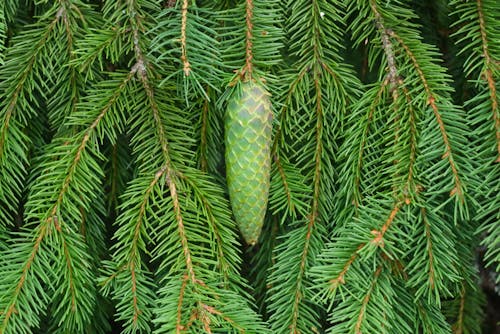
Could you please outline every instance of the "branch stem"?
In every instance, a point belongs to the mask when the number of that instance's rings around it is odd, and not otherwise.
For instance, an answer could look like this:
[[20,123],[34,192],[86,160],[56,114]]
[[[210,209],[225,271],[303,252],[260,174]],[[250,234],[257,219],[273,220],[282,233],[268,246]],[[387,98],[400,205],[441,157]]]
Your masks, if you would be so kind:
[[484,16],[484,12],[482,4],[482,0],[477,0],[477,8],[479,23],[480,30],[482,42],[483,56],[486,68],[484,73],[488,86],[490,94],[491,105],[492,113],[492,117],[494,124],[496,141],[497,151],[497,157],[496,162],[500,164],[500,119],[498,102],[498,98],[496,88],[496,84],[492,69],[495,63],[492,59],[488,47],[488,37],[486,29],[486,25]]

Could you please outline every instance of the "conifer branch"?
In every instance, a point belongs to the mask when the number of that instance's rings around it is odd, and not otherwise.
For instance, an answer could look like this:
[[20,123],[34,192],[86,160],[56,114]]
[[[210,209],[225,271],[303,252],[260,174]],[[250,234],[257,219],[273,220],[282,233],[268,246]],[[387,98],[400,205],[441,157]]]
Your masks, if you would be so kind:
[[154,178],[146,190],[144,197],[139,210],[138,219],[135,225],[132,242],[131,242],[127,267],[129,268],[131,275],[133,303],[134,314],[133,315],[133,326],[135,326],[141,313],[141,311],[138,306],[137,294],[136,289],[137,284],[135,276],[136,270],[136,262],[140,263],[137,258],[140,257],[138,248],[138,244],[140,237],[140,233],[145,215],[146,211],[146,207],[150,198],[151,193],[162,177],[164,177],[166,171],[166,167],[161,169],[155,173]]
[[[377,5],[375,0],[371,0],[370,5],[375,17],[375,24],[379,31],[383,49],[386,57],[389,71],[388,78],[390,85],[390,92],[392,93],[393,103],[393,107],[395,114],[399,113],[400,106],[398,105],[399,95],[399,89],[406,89],[403,85],[403,81],[398,74],[398,70],[394,53],[393,46],[390,40],[388,30],[384,25],[384,21],[378,10]],[[411,180],[412,168],[415,158],[413,154],[416,143],[414,136],[412,136],[411,146],[412,145],[410,161],[408,173],[408,180]],[[398,146],[399,134],[399,128],[396,124],[395,137],[395,142],[394,146]],[[397,198],[401,195],[398,193],[400,189],[395,189],[394,197]],[[402,190],[408,192],[409,188],[409,184]],[[415,124],[410,120],[412,129],[415,129]],[[394,122],[397,123],[399,117],[395,117]],[[411,103],[409,103],[407,108],[412,109]],[[412,114],[410,110],[410,118]],[[407,100],[409,97],[407,94]]]
[[[83,285],[87,284],[87,267],[85,254],[78,254],[83,262],[77,265],[75,257],[75,251],[86,251],[78,237],[72,236],[71,223],[65,221],[61,214],[64,199],[88,140],[106,111],[103,111],[84,133],[80,144],[75,146],[76,150],[70,153],[75,154],[68,167],[66,175],[62,181],[61,187],[55,198],[55,202],[52,206],[49,204],[42,216],[30,214],[33,218],[40,219],[41,223],[35,230],[31,239],[35,243],[27,242],[30,246],[29,255],[27,259],[15,273],[19,273],[16,287],[10,300],[2,324],[1,332],[6,331],[13,312],[22,294],[29,294],[33,291],[23,291],[26,284],[36,258],[41,256],[39,254],[42,244],[51,233],[56,233],[55,244],[61,246],[62,263],[66,265],[62,272],[55,272],[58,279],[64,276],[62,285],[56,288],[56,299],[59,293],[65,296],[54,312],[55,317],[61,317],[65,320],[67,328],[80,327],[83,321],[87,321],[89,315],[85,309],[93,299],[81,301],[77,295],[91,298],[90,293]],[[8,109],[10,118],[17,102],[17,98],[23,88],[25,80],[28,78],[30,71],[34,66],[38,54],[45,46],[46,41],[58,22],[63,21],[66,29],[68,48],[71,48],[73,31],[67,20],[66,3],[60,3],[61,7],[57,11],[53,20],[45,32],[41,41],[35,45],[33,54],[29,56],[28,66],[21,76]],[[69,298],[69,309],[64,309],[65,298]],[[84,220],[85,215],[79,209],[80,219]],[[72,10],[78,11],[77,6],[72,6]],[[39,283],[29,282],[30,285]],[[69,141],[63,145],[70,145]],[[37,280],[37,278],[30,278],[30,280]],[[23,238],[22,243],[27,243]],[[32,203],[28,200],[28,205]]]
[[[31,253],[28,259],[23,265],[14,295],[9,305],[9,309],[6,313],[0,333],[7,328],[8,322],[16,304],[19,295],[25,283],[33,262],[40,249],[40,245],[50,233],[50,226],[53,226],[60,235],[66,263],[68,267],[70,292],[72,293],[71,302],[74,306],[76,300],[73,281],[71,280],[72,276],[72,256],[69,251],[65,236],[66,231],[62,228],[61,224],[66,224],[59,220],[59,212],[63,210],[65,197],[71,184],[74,180],[74,176],[80,163],[82,156],[87,144],[100,122],[114,103],[122,91],[124,87],[133,76],[132,70],[98,115],[83,134],[82,138],[76,144],[76,150],[67,171],[58,193],[54,205],[53,203],[45,214],[45,218],[42,222],[39,229],[35,230],[37,234],[35,243],[33,244]],[[78,255],[83,256],[83,254]]]
[[[25,89],[30,90],[31,84],[27,85],[31,76],[34,76],[33,69],[40,55],[46,46],[47,41],[49,40],[57,24],[60,20],[59,16],[55,16],[45,29],[28,54],[23,53],[15,56],[22,59],[23,65],[10,69],[6,66],[11,71],[9,79],[7,78],[6,96],[1,105],[0,114],[2,121],[0,128],[0,171],[3,176],[0,180],[0,198],[3,205],[4,202],[6,207],[13,211],[17,209],[17,201],[20,194],[20,184],[22,184],[25,176],[25,164],[27,163],[26,150],[26,145],[27,139],[21,131],[20,127],[25,125],[34,112],[30,107],[24,113],[16,113],[20,103],[23,104],[23,99],[27,99],[30,94],[22,94]],[[0,216],[8,216],[4,214],[4,208],[0,212]],[[9,178],[16,181],[7,182]],[[5,224],[2,219],[1,225]]]
[[[469,99],[464,103],[469,113],[467,121],[471,124],[473,132],[470,137],[472,141],[473,155],[472,161],[476,164],[474,178],[473,197],[477,199],[479,205],[476,210],[473,223],[479,225],[476,233],[485,236],[481,243],[487,247],[485,258],[486,264],[500,270],[499,232],[498,225],[500,214],[499,180],[500,144],[500,116],[498,88],[499,81],[498,76],[500,54],[498,46],[498,30],[495,25],[498,20],[498,5],[496,1],[480,0],[474,1],[453,1],[454,13],[459,19],[456,25],[458,30],[454,35],[459,38],[456,42],[461,49],[458,54],[466,59],[463,64],[464,73],[473,85]],[[500,275],[497,275],[497,282],[500,282]]]
[[[276,149],[283,147],[282,155],[293,154],[290,158],[291,162],[301,166],[305,184],[309,184],[308,193],[299,202],[306,202],[293,224],[294,229],[287,233],[288,239],[276,249],[282,251],[273,267],[270,277],[272,288],[270,309],[271,313],[270,321],[275,331],[292,333],[307,332],[314,328],[319,328],[319,317],[316,311],[314,302],[310,297],[313,287],[308,275],[323,244],[324,240],[321,236],[327,224],[331,202],[326,199],[334,192],[335,174],[332,168],[333,142],[337,139],[335,129],[340,123],[345,105],[350,98],[345,90],[346,82],[351,79],[349,71],[338,65],[342,61],[339,55],[342,46],[336,43],[326,45],[324,36],[335,42],[342,33],[339,23],[336,5],[323,1],[301,1],[292,3],[288,25],[290,35],[295,41],[289,51],[290,55],[296,58],[293,68],[294,73],[285,77],[291,81],[283,95],[283,104],[280,123],[281,127],[277,135],[281,143],[275,145]],[[285,309],[277,305],[291,299],[291,304]],[[285,288],[289,283],[293,281],[293,289]],[[282,185],[280,191],[285,195]]]
[[210,201],[199,188],[197,184],[193,181],[191,177],[187,177],[181,174],[180,177],[186,181],[192,188],[198,190],[199,196],[204,210],[205,210],[208,222],[213,231],[216,243],[217,253],[217,261],[218,259],[221,274],[224,278],[225,284],[228,284],[233,273],[235,273],[239,270],[235,267],[228,258],[229,254],[226,254],[226,249],[225,251],[224,246],[228,241],[224,240],[224,236],[218,225],[213,206]]
[[410,95],[408,88],[403,86],[403,80],[399,78],[398,85],[402,88],[406,101],[408,105],[409,119],[408,120],[410,128],[410,152],[408,170],[408,175],[406,180],[406,184],[403,190],[403,195],[405,202],[405,204],[409,205],[411,201],[411,194],[415,194],[419,191],[418,187],[415,183],[414,176],[414,169],[416,161],[418,143],[417,140],[417,124],[415,112],[412,102],[412,98]]
[[370,130],[370,126],[375,110],[381,101],[382,95],[390,81],[388,76],[384,81],[381,82],[380,87],[376,94],[376,95],[371,104],[365,121],[361,140],[360,140],[356,163],[353,167],[354,169],[354,185],[353,196],[352,200],[355,207],[358,207],[362,199],[361,180],[365,147],[367,143],[368,134]]
[[157,133],[165,163],[160,174],[165,174],[165,179],[170,191],[176,220],[178,225],[178,231],[185,258],[185,263],[189,279],[194,286],[198,281],[195,274],[188,242],[185,231],[182,213],[177,191],[177,186],[173,179],[176,177],[176,173],[172,168],[168,145],[164,127],[159,114],[159,109],[154,96],[154,92],[149,82],[145,66],[145,59],[142,51],[139,45],[139,33],[138,29],[134,28],[133,29],[136,57],[138,61],[137,65],[139,70],[138,74],[147,95],[157,130],[156,133]]
[[388,31],[389,36],[395,39],[399,43],[413,63],[414,67],[417,72],[424,87],[424,89],[427,95],[427,103],[431,106],[442,137],[443,143],[445,147],[445,152],[441,158],[448,160],[453,175],[454,183],[454,187],[450,192],[450,197],[456,194],[463,203],[464,198],[463,187],[461,179],[459,175],[451,145],[449,140],[449,136],[438,107],[436,97],[430,87],[426,77],[419,64],[414,54],[409,47],[398,34],[391,30],[392,31]]
[[[164,126],[160,116],[160,111],[155,97],[155,93],[150,83],[146,67],[148,64],[143,51],[140,45],[141,40],[139,28],[142,24],[137,15],[131,15],[134,21],[131,28],[134,42],[134,51],[137,63],[134,67],[137,71],[137,73],[147,97],[148,103],[152,113],[156,130],[156,134],[160,145],[164,163],[160,170],[157,171],[153,182],[147,190],[151,191],[156,183],[163,177],[169,189],[181,244],[183,250],[188,279],[195,287],[199,281],[196,277],[191,256],[191,252],[186,235],[183,217],[177,189],[177,184],[175,183],[176,173],[172,166],[169,149],[169,146]],[[140,311],[136,308],[137,301],[134,295],[134,324],[136,321]],[[130,1],[129,6],[131,9],[131,13],[135,13],[135,1]],[[182,289],[179,297],[180,301],[184,298],[183,294],[186,289]],[[187,11],[187,6],[184,13],[184,6],[183,9],[183,21]],[[144,212],[145,206],[141,206],[141,212]],[[134,274],[132,265],[131,269],[132,279]],[[135,287],[133,282],[132,288],[134,291]],[[136,236],[139,230],[136,228]]]
[[[318,213],[320,197],[320,184],[321,176],[323,141],[322,135],[323,129],[323,119],[322,100],[320,82],[319,76],[321,71],[317,72],[316,68],[314,76],[316,115],[316,131],[315,138],[316,144],[314,156],[315,162],[313,182],[314,182],[311,210],[309,214],[306,233],[304,237],[305,241],[300,260],[295,292],[292,309],[292,317],[290,327],[290,333],[295,334],[300,333],[297,322],[299,315],[299,306],[303,298],[302,291],[302,281],[307,269],[306,266],[309,250],[310,239],[318,219],[319,213]],[[315,52],[315,56],[319,57],[318,47],[314,47]]]
[[113,94],[89,127],[85,131],[76,151],[74,158],[73,158],[70,166],[68,166],[68,171],[58,194],[57,199],[50,211],[48,220],[54,219],[63,204],[64,197],[72,181],[74,175],[87,144],[99,124],[104,117],[122,93],[125,87],[132,78],[136,70],[134,67]]
[[2,124],[2,131],[0,137],[0,159],[3,159],[5,141],[8,131],[10,120],[16,108],[19,96],[22,90],[24,89],[26,81],[31,73],[32,69],[39,54],[40,53],[59,20],[60,16],[57,15],[48,26],[45,32],[35,46],[33,52],[28,58],[26,66],[20,71],[17,73],[21,73],[20,77],[16,84],[13,92],[9,96],[9,102],[5,110],[3,116],[4,120]]
[[[181,246],[186,278],[181,285],[177,299],[177,309],[182,305],[187,293],[191,296],[195,295],[192,317],[192,321],[199,320],[206,332],[211,333],[213,325],[207,312],[216,315],[224,314],[213,306],[207,304],[199,297],[204,294],[202,290],[207,288],[203,275],[198,275],[193,258],[195,251],[191,247],[195,247],[189,239],[186,223],[190,223],[185,216],[189,214],[181,203],[181,195],[178,189],[183,189],[187,186],[198,196],[208,223],[211,227],[217,241],[217,258],[221,265],[220,270],[228,285],[230,276],[235,270],[226,259],[224,245],[230,242],[225,240],[219,230],[212,210],[212,206],[188,174],[180,172],[173,164],[171,156],[171,151],[166,129],[163,122],[154,87],[146,69],[147,61],[140,45],[140,32],[133,26],[140,26],[136,24],[131,26],[135,44],[134,50],[137,62],[138,76],[146,95],[147,104],[151,111],[155,130],[155,136],[159,143],[161,156],[163,161],[161,169],[165,182],[169,189],[170,197],[176,228]],[[175,331],[186,330],[191,324],[182,325],[182,310],[180,316],[178,312],[175,317],[176,321]],[[232,324],[229,317],[221,316]],[[183,179],[187,184],[181,184]]]
[[177,190],[176,183],[172,182],[171,175],[171,171],[169,171],[166,176],[172,199],[175,215],[178,225],[178,231],[184,255],[185,261],[186,269],[188,273],[188,277],[192,284],[195,285],[199,282],[198,281],[195,274],[191,257],[191,253],[186,235],[184,224],[179,201],[177,194]]

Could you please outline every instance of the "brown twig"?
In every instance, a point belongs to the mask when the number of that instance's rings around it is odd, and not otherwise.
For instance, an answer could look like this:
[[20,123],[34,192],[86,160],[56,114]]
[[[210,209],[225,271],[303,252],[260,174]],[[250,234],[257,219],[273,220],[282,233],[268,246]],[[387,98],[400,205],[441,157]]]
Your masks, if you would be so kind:
[[253,13],[254,7],[253,0],[246,0],[245,18],[246,26],[245,52],[245,64],[243,68],[239,72],[239,77],[245,81],[251,81],[253,72],[253,41],[252,43],[253,35]]
[[181,44],[181,60],[183,64],[183,69],[185,76],[189,76],[191,71],[191,65],[188,59],[187,53],[186,32],[187,22],[188,4],[188,0],[183,0],[182,8],[181,21],[181,36],[180,40]]
[[482,0],[477,0],[477,10],[478,14],[480,31],[481,35],[483,52],[483,56],[485,64],[486,69],[484,73],[488,84],[492,109],[492,117],[494,123],[497,148],[497,157],[496,162],[500,162],[500,120],[498,103],[497,98],[496,83],[494,78],[492,68],[497,64],[491,58],[490,53],[488,47],[488,39],[482,4]]
[[371,242],[381,247],[385,246],[384,245],[384,241],[383,239],[386,232],[390,226],[393,222],[397,214],[400,210],[401,206],[402,203],[398,202],[399,203],[396,203],[386,221],[380,230],[372,230],[371,232],[374,237]]

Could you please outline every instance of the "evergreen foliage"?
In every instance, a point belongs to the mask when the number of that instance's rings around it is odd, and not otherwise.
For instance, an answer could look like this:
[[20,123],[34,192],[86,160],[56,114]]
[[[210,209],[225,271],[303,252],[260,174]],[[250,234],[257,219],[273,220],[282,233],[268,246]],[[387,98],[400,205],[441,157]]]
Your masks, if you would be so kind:
[[[67,333],[481,333],[485,301],[477,271],[477,248],[485,248],[485,262],[500,285],[500,29],[500,4],[494,0],[385,1],[377,0],[227,0],[205,1],[173,0],[2,0],[0,12],[0,334]],[[224,122],[227,105],[247,82],[255,82],[269,92],[274,116],[269,203],[261,235],[256,245],[247,245],[240,235],[229,203],[224,157]]]

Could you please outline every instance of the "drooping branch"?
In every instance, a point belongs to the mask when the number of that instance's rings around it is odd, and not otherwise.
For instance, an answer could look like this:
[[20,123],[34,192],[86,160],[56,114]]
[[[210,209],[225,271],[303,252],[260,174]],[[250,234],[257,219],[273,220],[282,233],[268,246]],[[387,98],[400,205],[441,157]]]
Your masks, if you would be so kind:
[[[409,199],[410,190],[417,190],[412,187],[413,181],[413,169],[416,159],[417,138],[415,117],[413,107],[412,100],[407,87],[405,87],[403,79],[398,73],[398,68],[395,57],[394,48],[389,36],[393,33],[392,29],[385,26],[383,18],[379,11],[375,0],[371,0],[370,5],[375,17],[375,24],[379,31],[382,44],[382,48],[386,57],[389,71],[388,78],[391,85],[390,92],[391,90],[394,105],[395,113],[399,113],[399,107],[398,103],[399,95],[399,91],[402,90],[406,100],[408,102],[406,106],[409,111],[409,117],[408,122],[410,126],[410,152],[408,169],[407,184],[402,190],[403,194],[396,193],[395,196],[397,200],[401,195],[405,198],[406,204],[409,204],[410,198]],[[399,137],[396,131],[396,143]],[[395,122],[398,120],[395,117]]]
[[305,241],[301,256],[293,304],[292,310],[292,321],[290,325],[290,333],[294,334],[299,333],[297,322],[299,317],[299,306],[303,298],[302,289],[303,282],[302,282],[306,272],[306,264],[310,247],[311,236],[319,215],[320,187],[321,183],[323,140],[323,114],[320,71],[314,73],[315,98],[316,116],[316,122],[315,141],[316,141],[314,157],[315,160],[313,182],[314,182],[312,204],[308,219],[307,230],[305,237]]
[[413,64],[419,76],[427,96],[427,103],[431,106],[442,137],[443,143],[445,148],[445,152],[441,158],[448,160],[453,175],[454,187],[450,192],[450,196],[457,195],[463,202],[464,197],[462,181],[458,171],[451,145],[449,140],[449,136],[440,112],[435,94],[430,87],[427,78],[422,69],[414,54],[409,47],[398,34],[391,30],[388,33],[390,37],[395,39],[402,47]]
[[367,139],[370,129],[370,125],[372,121],[373,115],[379,103],[386,88],[389,83],[389,78],[386,78],[381,84],[376,96],[369,108],[367,117],[365,122],[361,140],[359,146],[358,155],[356,160],[357,162],[354,167],[355,171],[354,172],[355,176],[354,180],[353,203],[357,208],[359,206],[361,199],[361,171],[363,167],[363,160],[365,148],[367,144]]
[[38,256],[41,244],[50,233],[50,226],[53,225],[55,229],[61,236],[63,252],[69,275],[69,280],[70,292],[72,293],[71,302],[74,306],[76,302],[77,298],[72,279],[73,268],[72,264],[73,260],[66,241],[66,230],[60,225],[66,223],[59,220],[58,214],[64,207],[65,199],[71,185],[73,184],[75,175],[81,163],[82,155],[86,150],[88,142],[95,134],[96,129],[122,93],[124,88],[134,75],[135,71],[133,69],[114,92],[100,112],[94,120],[83,133],[82,137],[76,143],[76,150],[70,164],[66,170],[65,177],[58,191],[56,199],[54,203],[47,212],[45,220],[41,222],[40,228],[36,230],[36,238],[30,255],[28,259],[24,264],[17,285],[16,290],[11,300],[9,309],[6,313],[0,333],[7,328],[8,322],[16,306],[17,300],[22,289],[26,282],[29,273],[36,256]]
[[136,324],[141,313],[141,311],[138,306],[136,271],[136,261],[138,260],[139,254],[138,244],[140,239],[140,233],[146,213],[146,210],[151,194],[155,187],[166,172],[166,168],[162,168],[155,173],[154,178],[146,190],[137,216],[137,220],[135,223],[135,227],[129,253],[128,262],[127,266],[130,271],[131,276],[132,290],[131,292],[133,297],[132,299],[133,307],[133,323]]
[[[156,173],[165,179],[169,189],[174,211],[175,218],[177,222],[178,231],[183,251],[187,273],[191,283],[196,284],[198,281],[195,274],[188,241],[185,230],[184,221],[178,194],[177,185],[175,181],[176,177],[176,172],[173,168],[171,160],[168,141],[164,125],[160,115],[160,111],[156,100],[154,88],[151,86],[149,77],[146,68],[148,64],[145,54],[141,47],[141,34],[139,28],[142,25],[141,18],[136,15],[131,15],[134,21],[131,28],[134,41],[134,51],[137,64],[133,67],[137,69],[138,77],[142,84],[147,97],[154,121],[155,126],[164,161],[162,168]],[[130,0],[129,7],[131,14],[136,12],[135,6],[137,5],[134,1]]]

